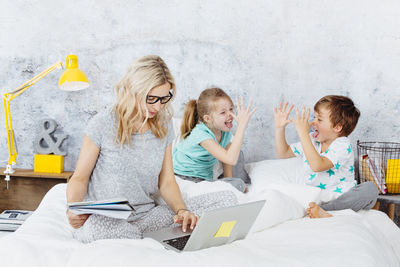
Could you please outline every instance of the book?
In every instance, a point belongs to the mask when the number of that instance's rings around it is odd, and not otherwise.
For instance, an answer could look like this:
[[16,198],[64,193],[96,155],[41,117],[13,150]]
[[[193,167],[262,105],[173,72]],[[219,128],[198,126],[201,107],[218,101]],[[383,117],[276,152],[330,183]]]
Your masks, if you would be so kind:
[[0,221],[0,231],[12,231],[12,232],[18,229],[21,225],[22,224],[18,224],[2,223]]
[[369,166],[367,162],[368,156],[369,155],[362,155],[361,157],[360,155],[360,160],[361,164],[360,173],[361,182],[369,181],[373,182],[378,189],[379,190],[379,194],[382,194],[381,188],[380,187],[373,176]]
[[0,215],[0,219],[11,220],[25,221],[33,212],[32,211],[20,210],[4,210]]
[[68,209],[72,211],[73,213],[78,215],[83,214],[96,214],[114,218],[121,219],[127,219],[135,210],[129,203],[127,199],[106,199],[108,200],[92,201],[76,202],[72,203],[68,203]]
[[32,211],[20,210],[4,210],[0,215],[0,231],[14,231],[20,227],[29,216],[33,213]]
[[388,190],[391,193],[400,193],[400,159],[388,159],[387,162],[387,170],[386,179]]
[[379,188],[379,190],[383,193],[381,194],[385,194],[387,193],[387,189],[385,183],[384,177],[382,177],[381,168],[380,169],[378,164],[378,166],[376,166],[374,161],[369,157],[368,156],[367,161],[368,165],[372,175],[373,176],[375,181]]

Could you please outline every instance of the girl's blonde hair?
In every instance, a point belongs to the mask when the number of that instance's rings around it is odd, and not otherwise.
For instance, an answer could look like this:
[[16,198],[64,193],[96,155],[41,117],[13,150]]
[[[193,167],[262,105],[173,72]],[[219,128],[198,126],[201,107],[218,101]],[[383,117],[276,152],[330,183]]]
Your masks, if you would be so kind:
[[[172,117],[173,113],[170,101],[159,111],[155,117],[149,119],[147,107],[145,104],[145,112],[142,112],[141,103],[146,103],[146,98],[149,92],[154,88],[169,82],[173,96],[176,90],[174,79],[164,61],[159,56],[149,55],[138,59],[129,66],[124,76],[116,85],[114,89],[117,95],[117,101],[113,108],[114,113],[118,124],[117,133],[115,141],[120,143],[121,146],[126,143],[131,144],[131,135],[136,131],[141,133],[144,126],[148,123],[153,134],[158,138],[162,139],[168,134],[168,123]],[[137,130],[134,126],[138,121],[143,123]]]
[[198,100],[191,100],[186,104],[182,121],[180,130],[181,132],[181,136],[184,140],[188,136],[195,127],[199,121],[204,123],[204,115],[210,115],[215,109],[215,102],[220,99],[224,98],[228,100],[233,104],[231,99],[222,89],[218,88],[209,88],[201,92]]

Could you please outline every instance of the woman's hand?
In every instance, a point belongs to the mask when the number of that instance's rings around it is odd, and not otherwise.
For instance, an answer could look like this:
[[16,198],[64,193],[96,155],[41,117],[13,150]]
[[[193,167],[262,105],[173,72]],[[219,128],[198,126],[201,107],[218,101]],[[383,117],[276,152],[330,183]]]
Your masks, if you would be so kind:
[[200,218],[187,210],[180,210],[177,215],[174,216],[174,223],[177,223],[182,224],[182,231],[186,233],[187,227],[190,223],[190,229],[193,230],[196,224],[199,219]]
[[274,109],[274,113],[275,127],[277,129],[284,128],[292,121],[289,119],[289,115],[295,105],[291,104],[288,110],[286,110],[288,105],[288,102],[286,102],[282,110],[282,103],[281,101],[278,108],[275,107]]
[[232,111],[231,113],[232,117],[237,121],[238,125],[242,125],[245,127],[246,127],[251,117],[254,113],[256,110],[256,108],[250,111],[252,105],[252,101],[251,99],[247,108],[245,107],[243,101],[243,97],[240,98],[240,104],[237,98],[236,101],[236,108],[237,112],[236,116]]
[[69,210],[67,210],[67,214],[68,220],[71,226],[76,229],[80,228],[86,221],[90,215],[91,214],[87,214],[77,215],[75,214]]

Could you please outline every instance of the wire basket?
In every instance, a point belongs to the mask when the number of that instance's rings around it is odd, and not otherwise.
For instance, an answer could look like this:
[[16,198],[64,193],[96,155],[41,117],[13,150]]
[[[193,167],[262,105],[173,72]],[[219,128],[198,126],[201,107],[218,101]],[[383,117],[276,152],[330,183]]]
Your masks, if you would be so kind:
[[400,194],[400,143],[388,142],[360,142],[358,139],[357,144],[359,175],[360,183],[370,181],[374,182],[378,189],[380,194],[384,194],[388,193],[395,194]]

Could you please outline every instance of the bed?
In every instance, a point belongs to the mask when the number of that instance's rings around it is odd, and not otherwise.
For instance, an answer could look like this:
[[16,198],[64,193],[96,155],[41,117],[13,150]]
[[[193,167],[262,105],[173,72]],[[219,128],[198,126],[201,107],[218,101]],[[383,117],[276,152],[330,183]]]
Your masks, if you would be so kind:
[[334,217],[323,219],[310,219],[304,216],[308,201],[320,201],[322,197],[320,189],[303,185],[295,168],[287,168],[288,165],[298,164],[293,160],[267,161],[269,160],[246,165],[253,182],[247,194],[240,193],[227,183],[219,182],[212,183],[204,182],[197,184],[177,179],[185,199],[207,191],[232,190],[238,197],[240,202],[266,199],[267,201],[246,239],[222,246],[191,252],[177,253],[166,249],[154,240],[147,238],[140,240],[101,240],[88,244],[82,244],[72,238],[72,230],[67,221],[65,213],[66,200],[65,196],[66,184],[58,184],[48,192],[35,212],[16,232],[0,238],[0,266],[168,266],[349,266],[400,266],[400,229],[383,213],[375,210],[355,212],[348,210],[333,212]]

